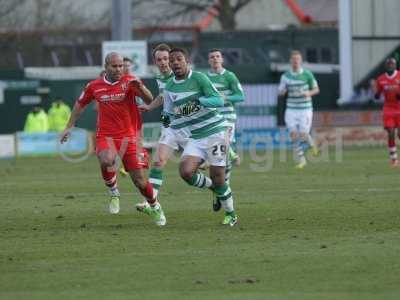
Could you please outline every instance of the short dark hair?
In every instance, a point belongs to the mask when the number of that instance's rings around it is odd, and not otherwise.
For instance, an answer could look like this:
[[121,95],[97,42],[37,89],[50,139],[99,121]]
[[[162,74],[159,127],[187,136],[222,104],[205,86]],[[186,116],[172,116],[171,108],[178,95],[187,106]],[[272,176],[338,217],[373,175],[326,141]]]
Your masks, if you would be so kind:
[[301,51],[300,51],[296,49],[292,50],[290,53],[290,57],[292,57],[294,55],[300,55],[302,58],[302,54]]
[[397,65],[397,61],[394,57],[390,57],[385,60],[385,64],[393,63]]
[[222,56],[223,53],[221,49],[217,48],[212,48],[208,50],[208,54],[215,52],[220,52]]
[[123,62],[128,62],[133,63],[133,60],[131,58],[127,57],[123,57]]
[[155,58],[155,53],[158,51],[165,51],[170,52],[171,49],[170,46],[164,43],[162,43],[158,45],[153,49],[152,53],[152,57]]
[[183,48],[177,47],[172,48],[169,52],[169,54],[171,54],[177,52],[182,53],[186,58],[187,59],[189,58],[189,54],[187,50]]

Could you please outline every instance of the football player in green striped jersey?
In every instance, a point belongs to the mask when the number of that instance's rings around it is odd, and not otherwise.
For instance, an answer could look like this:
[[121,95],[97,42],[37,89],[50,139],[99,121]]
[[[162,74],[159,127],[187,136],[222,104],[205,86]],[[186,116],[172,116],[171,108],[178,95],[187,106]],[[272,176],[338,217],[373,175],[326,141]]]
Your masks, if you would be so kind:
[[[222,224],[233,226],[237,223],[237,216],[234,209],[232,193],[229,184],[225,180],[225,168],[227,160],[227,151],[229,143],[227,133],[228,123],[216,108],[224,106],[224,100],[207,76],[199,72],[192,71],[189,65],[187,51],[181,48],[173,48],[169,54],[170,66],[174,74],[173,78],[167,82],[164,92],[164,110],[171,115],[171,128],[188,130],[190,136],[183,152],[179,168],[181,177],[190,185],[201,188],[208,188],[212,190],[225,212]],[[199,171],[199,167],[206,160],[210,165],[210,179]]]
[[[207,76],[224,98],[224,106],[216,108],[223,115],[229,126],[228,130],[230,139],[229,156],[228,162],[226,168],[226,180],[229,181],[231,172],[232,162],[236,164],[240,164],[240,159],[237,153],[234,152],[233,148],[235,141],[235,124],[237,117],[235,109],[235,104],[244,101],[244,96],[243,89],[238,79],[234,73],[228,70],[223,67],[223,56],[221,50],[217,49],[211,49],[208,53],[208,62],[210,66],[210,70],[207,72]],[[214,210],[220,206],[214,204]]]
[[[163,182],[163,169],[170,158],[174,150],[178,150],[180,148],[184,148],[190,134],[186,129],[174,129],[169,126],[169,115],[164,110],[162,113],[162,120],[163,122],[161,136],[159,140],[150,172],[149,177],[149,182],[152,184],[155,195],[158,195]],[[169,55],[170,47],[166,44],[162,43],[155,47],[152,53],[153,60],[158,69],[159,73],[156,77],[159,93],[155,100],[148,105],[144,104],[139,107],[140,111],[144,112],[152,110],[162,105],[164,101],[164,89],[168,81],[173,77],[173,73],[169,65]],[[147,201],[145,201],[136,205],[137,210],[141,211],[146,213],[148,206]]]
[[301,169],[305,167],[307,163],[304,153],[307,149],[311,148],[313,155],[318,155],[318,150],[310,134],[312,123],[313,108],[312,107],[312,97],[320,92],[317,81],[311,71],[302,67],[302,54],[296,50],[291,52],[291,69],[283,74],[281,78],[278,90],[280,95],[286,95],[286,101],[285,122],[288,129],[297,160],[296,168]]

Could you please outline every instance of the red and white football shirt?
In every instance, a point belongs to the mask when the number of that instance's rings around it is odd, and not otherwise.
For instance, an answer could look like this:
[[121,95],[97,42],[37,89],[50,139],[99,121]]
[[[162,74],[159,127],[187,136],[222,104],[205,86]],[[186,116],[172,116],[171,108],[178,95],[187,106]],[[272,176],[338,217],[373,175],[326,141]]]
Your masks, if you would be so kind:
[[88,83],[77,101],[82,108],[87,105],[92,101],[96,101],[98,104],[97,124],[96,137],[110,137],[117,138],[139,136],[142,125],[142,120],[136,104],[135,98],[139,95],[139,91],[128,82],[135,77],[128,75],[122,77],[120,80],[112,83],[107,81],[105,77],[99,78]]
[[383,94],[384,98],[384,105],[383,109],[384,113],[387,112],[395,112],[400,113],[400,100],[397,98],[400,93],[400,72],[396,71],[390,76],[386,73],[379,76],[376,82],[377,93]]

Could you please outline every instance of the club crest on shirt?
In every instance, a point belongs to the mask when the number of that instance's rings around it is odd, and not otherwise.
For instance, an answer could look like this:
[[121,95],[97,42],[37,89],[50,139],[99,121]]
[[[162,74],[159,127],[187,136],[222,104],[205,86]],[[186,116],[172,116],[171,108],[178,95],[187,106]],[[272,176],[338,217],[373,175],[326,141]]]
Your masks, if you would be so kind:
[[126,91],[128,87],[128,84],[125,82],[124,81],[121,85],[121,89],[124,91]]

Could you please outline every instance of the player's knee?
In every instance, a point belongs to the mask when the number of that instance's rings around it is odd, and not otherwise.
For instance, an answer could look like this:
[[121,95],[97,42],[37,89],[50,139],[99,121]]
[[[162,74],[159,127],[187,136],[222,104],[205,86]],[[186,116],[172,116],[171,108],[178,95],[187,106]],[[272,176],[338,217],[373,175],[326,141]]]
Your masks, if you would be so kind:
[[225,173],[221,174],[217,173],[219,174],[210,174],[211,179],[214,187],[222,187],[225,183]]
[[102,152],[98,154],[98,158],[101,166],[103,168],[108,168],[114,166],[115,160],[115,156],[109,151],[102,151]]
[[[392,139],[395,138],[395,130],[391,128],[387,128],[388,137]],[[400,138],[400,134],[398,131],[398,135]]]
[[134,176],[132,179],[133,182],[136,187],[140,189],[144,189],[146,186],[147,182],[145,178],[141,176]]
[[292,142],[296,142],[298,139],[298,134],[295,132],[290,132],[290,137]]
[[109,168],[114,166],[114,159],[110,157],[101,157],[100,162],[101,168]]
[[154,162],[153,166],[156,168],[163,169],[167,162],[167,160],[163,159],[160,158],[158,161]]
[[192,178],[195,172],[190,168],[185,166],[181,166],[179,172],[180,170],[180,174],[181,178],[185,180],[186,181],[190,181]]
[[301,140],[302,141],[306,141],[308,137],[308,134],[305,132],[301,132],[299,136]]

